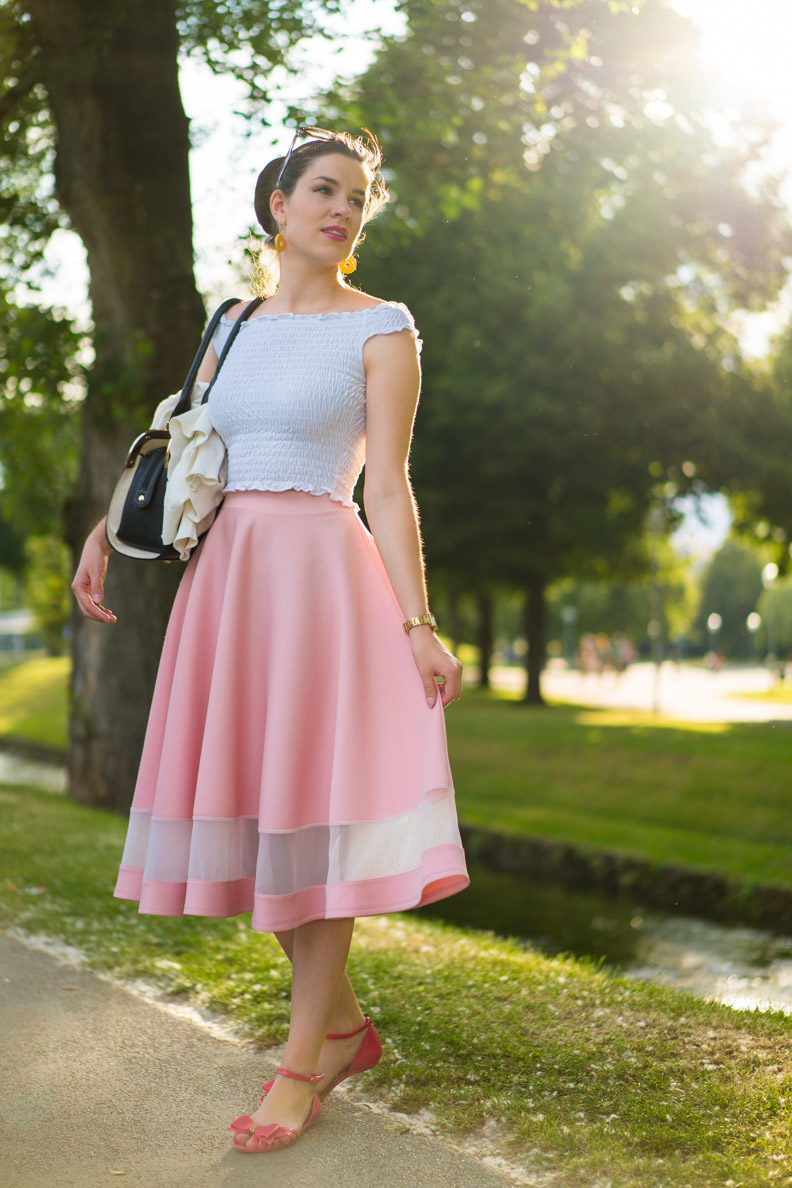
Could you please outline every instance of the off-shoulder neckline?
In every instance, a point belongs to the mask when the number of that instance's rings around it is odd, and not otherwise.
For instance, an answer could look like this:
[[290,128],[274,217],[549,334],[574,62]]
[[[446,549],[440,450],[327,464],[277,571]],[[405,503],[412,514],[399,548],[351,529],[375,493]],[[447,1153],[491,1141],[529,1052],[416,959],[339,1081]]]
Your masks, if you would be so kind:
[[[264,313],[255,313],[242,324],[242,328],[257,321],[288,319],[306,319],[311,318],[320,320],[366,313],[373,313],[384,307],[404,309],[403,303],[394,301],[380,301],[374,306],[345,310],[335,310],[313,313],[306,313],[284,312],[268,314]],[[223,314],[221,321],[233,324],[238,320]]]

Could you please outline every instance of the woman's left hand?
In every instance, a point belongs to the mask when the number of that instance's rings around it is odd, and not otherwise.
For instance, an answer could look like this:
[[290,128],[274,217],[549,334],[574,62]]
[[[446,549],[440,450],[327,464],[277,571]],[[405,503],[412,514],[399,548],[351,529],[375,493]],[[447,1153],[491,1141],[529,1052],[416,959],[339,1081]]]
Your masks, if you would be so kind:
[[421,625],[410,630],[410,639],[413,650],[413,655],[424,685],[428,706],[434,706],[439,691],[443,707],[459,699],[461,694],[462,664],[445,646],[434,631],[428,626]]

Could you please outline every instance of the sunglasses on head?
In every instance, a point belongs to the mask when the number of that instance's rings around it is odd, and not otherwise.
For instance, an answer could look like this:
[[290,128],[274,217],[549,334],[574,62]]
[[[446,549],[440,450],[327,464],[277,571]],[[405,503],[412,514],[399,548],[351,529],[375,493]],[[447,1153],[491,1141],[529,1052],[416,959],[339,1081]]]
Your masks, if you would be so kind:
[[291,156],[299,139],[306,137],[310,140],[323,141],[331,141],[339,139],[338,134],[332,131],[313,126],[299,126],[296,130],[273,188],[275,190],[279,188]]

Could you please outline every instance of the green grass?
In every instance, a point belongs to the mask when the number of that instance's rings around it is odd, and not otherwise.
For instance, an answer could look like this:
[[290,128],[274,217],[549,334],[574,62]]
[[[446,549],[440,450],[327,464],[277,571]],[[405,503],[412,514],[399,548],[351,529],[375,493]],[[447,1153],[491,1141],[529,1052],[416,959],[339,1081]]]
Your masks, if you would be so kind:
[[733,725],[670,722],[636,712],[582,709],[578,707],[527,708],[504,697],[468,692],[446,715],[460,817],[468,822],[601,850],[618,851],[656,862],[668,862],[731,875],[747,881],[792,886],[792,814],[789,810],[789,780],[792,726],[767,724]]
[[741,699],[752,700],[786,705],[792,703],[792,687],[788,684],[776,686],[769,690],[761,692],[748,693],[739,695]]
[[[365,1079],[365,1092],[405,1111],[432,1110],[439,1128],[457,1133],[494,1135],[507,1158],[558,1173],[560,1182],[582,1188],[719,1188],[731,1181],[746,1188],[788,1183],[792,1160],[792,1021],[780,1015],[740,1013],[661,988],[633,984],[596,969],[593,964],[545,956],[486,934],[473,934],[407,915],[360,920],[349,968],[365,1009],[374,1016],[386,1042],[386,1057]],[[58,938],[83,950],[95,968],[155,979],[173,994],[231,1015],[252,1039],[266,1046],[286,1036],[289,971],[272,936],[252,934],[246,920],[170,919],[138,915],[135,906],[111,898],[125,827],[121,818],[30,789],[0,789],[1,925]]]
[[51,747],[65,747],[67,742],[67,712],[69,661],[67,657],[41,657],[0,668],[0,736],[14,736]]

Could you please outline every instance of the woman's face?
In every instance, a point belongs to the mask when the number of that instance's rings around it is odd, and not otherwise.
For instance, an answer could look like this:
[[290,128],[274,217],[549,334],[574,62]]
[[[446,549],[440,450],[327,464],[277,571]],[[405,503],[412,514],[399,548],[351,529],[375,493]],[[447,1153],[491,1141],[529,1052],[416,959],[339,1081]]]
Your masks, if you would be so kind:
[[272,196],[271,209],[283,232],[286,243],[322,261],[340,263],[351,255],[363,227],[365,211],[369,195],[369,180],[367,172],[359,161],[340,153],[327,153],[313,160],[300,177],[291,195],[287,197],[277,190]]

